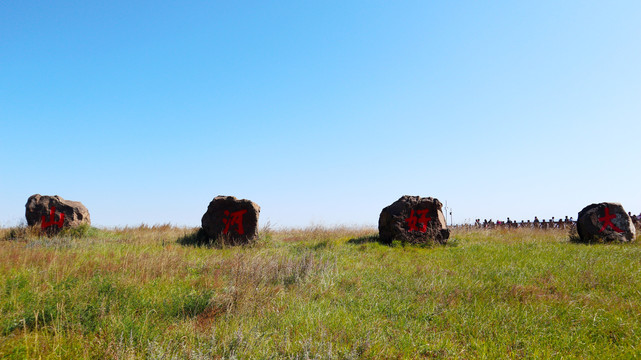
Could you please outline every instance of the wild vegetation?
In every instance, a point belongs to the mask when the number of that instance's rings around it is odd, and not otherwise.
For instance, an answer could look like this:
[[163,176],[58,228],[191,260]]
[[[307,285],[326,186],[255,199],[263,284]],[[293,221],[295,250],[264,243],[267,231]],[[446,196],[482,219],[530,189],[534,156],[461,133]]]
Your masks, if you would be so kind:
[[638,240],[630,244],[578,244],[570,242],[567,231],[522,229],[455,229],[446,246],[379,245],[375,229],[339,228],[312,228],[263,231],[255,244],[240,247],[192,245],[189,239],[197,239],[197,230],[163,226],[104,230],[86,227],[44,238],[28,228],[0,229],[0,358],[16,359],[31,358],[207,359],[258,358],[262,359],[511,358],[633,358],[641,356],[641,249]]

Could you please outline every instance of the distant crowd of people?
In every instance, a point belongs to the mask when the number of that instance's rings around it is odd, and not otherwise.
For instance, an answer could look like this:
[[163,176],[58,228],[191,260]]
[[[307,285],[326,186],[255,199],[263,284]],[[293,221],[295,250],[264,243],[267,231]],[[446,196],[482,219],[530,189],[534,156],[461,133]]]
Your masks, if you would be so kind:
[[575,225],[574,218],[566,216],[565,219],[559,219],[557,220],[553,217],[548,220],[544,219],[540,221],[536,215],[533,221],[529,220],[513,221],[508,217],[506,221],[487,219],[485,219],[481,222],[480,218],[475,220],[475,227],[480,228],[529,228],[546,229],[559,228],[564,229]]
[[[566,216],[562,219],[555,220],[555,216],[548,220],[544,219],[540,220],[535,216],[534,220],[526,220],[516,221],[512,220],[508,217],[506,221],[496,220],[496,221],[484,219],[485,220],[477,219],[475,220],[474,227],[479,228],[524,228],[547,229],[568,229],[575,226],[575,220],[571,217]],[[634,215],[629,212],[628,214],[637,228],[641,227],[641,213],[638,215]]]

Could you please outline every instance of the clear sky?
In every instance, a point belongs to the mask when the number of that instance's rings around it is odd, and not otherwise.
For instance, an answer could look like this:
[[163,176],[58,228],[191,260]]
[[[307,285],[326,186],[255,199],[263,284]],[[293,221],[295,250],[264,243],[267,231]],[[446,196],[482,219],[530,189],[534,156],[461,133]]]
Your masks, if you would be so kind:
[[262,206],[260,223],[280,227],[316,225],[376,225],[381,209],[405,194],[436,197],[451,207],[455,224],[477,218],[524,219],[575,216],[587,204],[604,201],[621,202],[628,212],[641,213],[641,1],[330,1],[2,1],[0,10],[0,226],[13,226],[23,221],[26,200],[31,194],[57,195],[84,203],[96,227],[168,223],[196,227],[213,196],[228,195],[250,199]]

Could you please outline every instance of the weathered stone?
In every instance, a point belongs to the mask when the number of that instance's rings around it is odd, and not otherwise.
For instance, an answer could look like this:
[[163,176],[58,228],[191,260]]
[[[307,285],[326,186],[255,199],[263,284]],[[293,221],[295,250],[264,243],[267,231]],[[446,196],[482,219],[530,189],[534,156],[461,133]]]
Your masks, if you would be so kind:
[[30,196],[25,206],[26,210],[25,214],[28,226],[39,226],[44,230],[54,232],[64,227],[76,227],[82,224],[91,224],[90,215],[88,210],[81,202],[66,200],[57,195],[53,196],[43,196],[39,194]]
[[237,244],[248,243],[258,236],[258,220],[261,207],[249,200],[243,199],[238,199],[232,196],[216,196],[210,203],[206,212],[203,216],[201,221],[203,229],[209,238],[214,239],[222,238],[226,241],[232,244]]
[[381,242],[386,243],[390,243],[395,239],[411,243],[427,243],[434,241],[442,244],[446,243],[449,236],[449,231],[447,228],[445,218],[442,212],[442,203],[437,199],[430,197],[426,198],[405,195],[392,204],[384,208],[381,213],[379,219],[379,237]]
[[619,241],[628,242],[634,240],[636,233],[634,225],[630,217],[625,211],[621,204],[617,203],[601,203],[597,204],[592,204],[587,206],[579,212],[577,222],[577,232],[582,242],[605,241]]

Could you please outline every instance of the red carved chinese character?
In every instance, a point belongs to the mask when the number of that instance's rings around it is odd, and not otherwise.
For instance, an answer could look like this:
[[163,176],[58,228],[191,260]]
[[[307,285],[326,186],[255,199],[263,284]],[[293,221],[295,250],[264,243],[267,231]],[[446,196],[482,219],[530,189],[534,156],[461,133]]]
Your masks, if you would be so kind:
[[64,219],[65,214],[63,213],[60,214],[60,218],[56,223],[55,218],[55,206],[52,206],[50,212],[50,219],[47,223],[45,214],[42,217],[41,226],[42,230],[43,230],[50,226],[54,225],[58,225],[59,229],[63,227]]
[[[419,231],[424,233],[427,232],[427,225],[431,218],[426,216],[429,211],[428,209],[418,210],[416,212],[420,217],[419,219],[414,213],[414,208],[411,211],[410,217],[404,220],[408,223],[409,231]],[[418,223],[422,224],[420,230],[417,225]]]
[[603,225],[600,230],[600,232],[603,232],[606,228],[608,225],[613,230],[619,233],[623,233],[624,231],[619,228],[612,223],[612,219],[616,218],[616,214],[614,214],[610,215],[608,206],[605,209],[605,215],[597,220],[603,223]]
[[[229,231],[231,225],[237,225],[237,233],[241,235],[244,234],[244,230],[242,221],[243,219],[243,215],[247,212],[247,208],[243,210],[238,211],[231,213],[225,209],[224,213],[227,218],[223,218],[222,222],[223,221],[225,225],[223,232],[226,235]],[[231,214],[231,220],[229,217]]]
[[411,212],[410,217],[404,220],[408,223],[409,231],[417,231],[418,229],[416,225],[418,220],[418,219],[414,214],[414,209],[412,209]]

